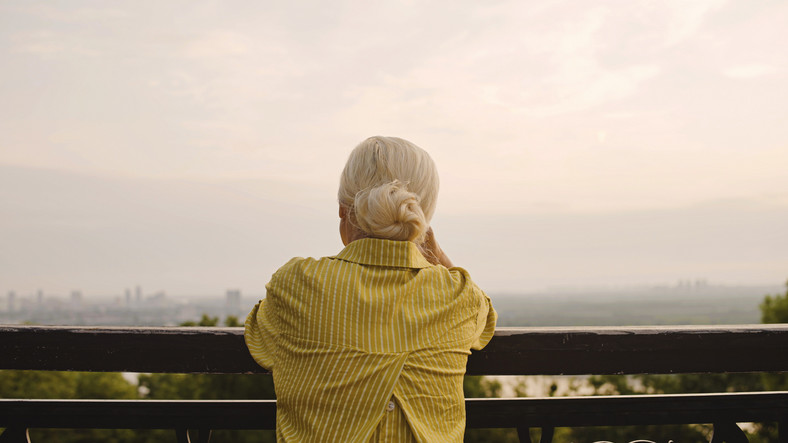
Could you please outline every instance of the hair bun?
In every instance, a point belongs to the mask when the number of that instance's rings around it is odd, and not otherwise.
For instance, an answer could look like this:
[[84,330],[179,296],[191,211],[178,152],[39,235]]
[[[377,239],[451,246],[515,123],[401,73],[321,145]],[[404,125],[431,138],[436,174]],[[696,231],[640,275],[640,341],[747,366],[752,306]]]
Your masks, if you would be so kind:
[[353,207],[356,222],[361,230],[376,237],[380,238],[403,241],[407,240],[420,243],[427,230],[428,225],[420,203],[420,199],[418,195],[407,190],[407,184],[395,180],[388,183],[360,191],[355,196]]

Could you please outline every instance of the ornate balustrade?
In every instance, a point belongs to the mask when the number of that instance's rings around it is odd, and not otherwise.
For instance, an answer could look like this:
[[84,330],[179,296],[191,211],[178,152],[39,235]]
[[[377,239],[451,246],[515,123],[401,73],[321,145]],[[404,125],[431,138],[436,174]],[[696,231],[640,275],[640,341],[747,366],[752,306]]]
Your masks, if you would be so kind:
[[[559,328],[500,328],[488,347],[469,356],[468,373],[478,375],[550,375],[676,373],[788,372],[788,325],[747,325],[743,326]],[[265,371],[254,363],[245,347],[241,328],[124,328],[0,326],[0,369],[172,373],[252,373]],[[788,442],[788,392],[739,393],[499,399],[466,399],[467,421],[469,428],[517,428],[522,441],[530,441],[528,428],[542,427],[542,441],[551,441],[553,427],[652,424],[714,423],[713,443],[748,441],[735,422],[779,422],[779,442]],[[0,442],[27,442],[27,428],[96,428],[175,429],[179,441],[190,441],[187,429],[200,430],[198,441],[208,441],[211,429],[273,429],[275,422],[275,401],[47,400],[0,399],[0,427],[8,428],[0,437]]]

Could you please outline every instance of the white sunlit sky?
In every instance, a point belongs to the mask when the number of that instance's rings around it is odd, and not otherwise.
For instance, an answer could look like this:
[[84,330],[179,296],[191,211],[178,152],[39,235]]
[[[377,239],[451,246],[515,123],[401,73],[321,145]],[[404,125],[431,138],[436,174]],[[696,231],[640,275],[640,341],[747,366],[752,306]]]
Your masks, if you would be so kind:
[[291,256],[331,256],[340,250],[336,197],[337,178],[350,150],[368,135],[392,135],[409,139],[431,153],[441,173],[441,194],[433,224],[438,240],[455,263],[464,267],[487,292],[515,294],[559,286],[671,284],[681,279],[703,279],[715,284],[783,284],[788,272],[788,1],[455,1],[329,2],[307,1],[8,1],[0,2],[0,288],[2,292],[62,294],[79,289],[87,296],[118,295],[131,286],[181,295],[223,294],[226,288],[240,288],[244,294],[262,295],[269,276]]

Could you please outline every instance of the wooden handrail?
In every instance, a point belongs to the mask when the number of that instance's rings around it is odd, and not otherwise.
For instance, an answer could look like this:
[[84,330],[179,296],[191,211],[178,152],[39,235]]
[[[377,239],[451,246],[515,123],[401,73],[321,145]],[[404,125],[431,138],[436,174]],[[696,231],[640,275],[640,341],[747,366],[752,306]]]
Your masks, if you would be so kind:
[[[788,324],[770,325],[640,327],[568,327],[500,328],[488,346],[470,356],[467,371],[471,375],[537,375],[674,373],[788,372]],[[182,328],[15,326],[0,326],[0,369],[178,373],[243,373],[266,372],[251,359],[244,344],[242,328]]]
[[[671,373],[788,372],[788,325],[723,326],[522,328],[500,328],[486,349],[471,354],[466,372],[477,375],[526,375]],[[243,328],[175,328],[0,326],[0,369],[180,373],[242,373],[265,372],[251,358],[243,342]],[[465,399],[469,427],[516,427],[520,441],[530,442],[529,427],[542,427],[541,441],[551,441],[555,426],[686,423],[714,422],[714,441],[747,441],[736,421],[778,421],[782,441],[787,441],[788,392],[737,393],[522,399]],[[200,429],[200,441],[208,441],[211,429],[272,429],[275,424],[275,402],[268,400],[236,401],[102,400],[22,400],[0,399],[0,427],[9,427],[0,436],[0,442],[28,442],[27,427],[86,427],[90,428],[175,429],[178,442],[189,442],[188,429]]]
[[[468,428],[499,428],[564,426],[712,423],[722,421],[779,421],[788,409],[788,391],[779,392],[654,395],[534,398],[498,399],[466,399],[467,423]],[[181,427],[193,429],[275,429],[276,400],[32,400],[0,399],[0,427],[14,425],[35,428],[91,428],[170,429]]]

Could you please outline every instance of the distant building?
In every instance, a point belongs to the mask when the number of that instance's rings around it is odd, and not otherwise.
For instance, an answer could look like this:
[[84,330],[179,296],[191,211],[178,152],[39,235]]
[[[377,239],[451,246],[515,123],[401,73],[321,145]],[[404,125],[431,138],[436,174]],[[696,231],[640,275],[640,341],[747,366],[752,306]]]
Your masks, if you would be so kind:
[[83,298],[81,291],[76,290],[71,292],[70,297],[71,304],[72,308],[77,308],[82,306]]
[[226,315],[231,316],[237,316],[241,314],[241,290],[227,290],[226,294],[225,307],[225,311]]
[[138,284],[135,289],[135,302],[138,306],[142,304],[142,290],[140,286]]
[[125,297],[125,305],[126,307],[130,307],[131,305],[131,290],[127,288],[124,293]]
[[44,296],[43,291],[39,289],[37,292],[37,303],[39,306],[43,305],[44,300]]

